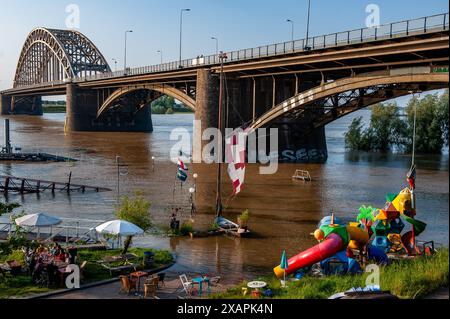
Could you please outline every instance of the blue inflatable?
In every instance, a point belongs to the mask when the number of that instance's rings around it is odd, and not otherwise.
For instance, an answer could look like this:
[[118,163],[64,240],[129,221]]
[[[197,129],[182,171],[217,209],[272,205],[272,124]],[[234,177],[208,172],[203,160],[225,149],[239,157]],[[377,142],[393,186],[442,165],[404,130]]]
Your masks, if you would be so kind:
[[376,263],[383,264],[388,264],[389,260],[388,257],[385,252],[384,249],[379,248],[374,246],[370,246],[368,249],[368,256],[369,260],[375,261]]
[[341,251],[332,257],[323,260],[320,264],[322,271],[325,275],[337,275],[337,274],[341,275],[349,273],[353,274],[360,273],[361,269],[359,263],[354,259],[348,257],[346,251]]

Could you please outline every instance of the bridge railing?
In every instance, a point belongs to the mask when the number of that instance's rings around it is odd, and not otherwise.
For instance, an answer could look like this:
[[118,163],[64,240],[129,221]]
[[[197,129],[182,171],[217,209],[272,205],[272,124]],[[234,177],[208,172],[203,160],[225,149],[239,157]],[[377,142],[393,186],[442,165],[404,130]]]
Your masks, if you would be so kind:
[[[359,43],[381,40],[431,32],[447,30],[449,27],[449,14],[445,13],[416,19],[408,20],[381,25],[377,28],[363,28],[340,32],[303,39],[234,51],[227,52],[227,59],[225,63],[229,63],[258,58],[268,57],[293,53]],[[170,71],[198,66],[209,66],[216,65],[220,63],[218,56],[214,54],[185,60],[172,62],[140,68],[135,68],[124,71],[119,71],[114,74],[98,74],[88,78],[88,80],[93,80],[106,77],[122,76],[127,75],[127,76]]]
[[[444,31],[449,29],[449,13],[446,13],[408,20],[382,25],[376,28],[363,28],[340,32],[303,39],[241,50],[227,52],[228,59],[224,63],[231,63],[241,61],[288,54],[360,43],[397,38],[418,34],[423,34],[430,32]],[[71,80],[75,82],[80,82],[119,77],[174,71],[180,69],[186,69],[199,66],[209,66],[218,65],[220,61],[218,55],[211,55],[207,56],[200,56],[194,59],[188,59],[155,65],[136,68],[107,73],[99,73],[91,76],[81,77]],[[66,82],[59,81],[33,85],[32,87],[55,85],[59,85]]]

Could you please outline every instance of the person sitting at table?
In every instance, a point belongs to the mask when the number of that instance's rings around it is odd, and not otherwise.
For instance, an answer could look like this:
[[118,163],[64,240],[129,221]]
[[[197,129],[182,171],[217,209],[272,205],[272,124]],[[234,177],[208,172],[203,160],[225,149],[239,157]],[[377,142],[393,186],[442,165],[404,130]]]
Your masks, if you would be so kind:
[[61,248],[58,253],[59,254],[55,255],[55,259],[59,261],[66,262],[67,255],[64,249]]
[[37,282],[45,266],[42,258],[41,257],[37,257],[35,260],[35,265],[32,274],[32,280],[33,282]]

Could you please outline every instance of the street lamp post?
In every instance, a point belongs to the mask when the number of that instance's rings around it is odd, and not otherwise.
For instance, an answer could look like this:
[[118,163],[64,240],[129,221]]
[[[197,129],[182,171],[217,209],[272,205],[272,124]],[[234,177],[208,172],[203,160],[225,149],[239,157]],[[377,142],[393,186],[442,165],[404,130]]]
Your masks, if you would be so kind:
[[196,173],[193,174],[194,182],[194,187],[195,191],[194,195],[196,198],[197,188],[197,182],[198,174]]
[[160,64],[163,64],[163,54],[162,50],[159,50],[156,52],[160,54]]
[[117,60],[113,58],[112,61],[114,62],[115,66],[115,72],[117,72],[117,67],[118,61]]
[[124,70],[126,76],[127,64],[127,35],[128,33],[132,33],[134,31],[132,30],[128,30],[126,31],[125,32],[125,36],[124,53]]
[[183,13],[191,11],[191,9],[181,9],[180,16],[180,37],[179,54],[179,68],[182,68],[182,43],[183,19]]
[[212,40],[215,40],[216,44],[216,56],[218,56],[219,52],[219,41],[217,37],[211,37]]
[[291,41],[294,42],[294,21],[290,19],[288,19],[285,21],[291,24]]
[[308,9],[307,20],[306,37],[305,49],[307,50],[309,49],[308,44],[309,34],[310,20],[311,4],[311,0],[308,0]]

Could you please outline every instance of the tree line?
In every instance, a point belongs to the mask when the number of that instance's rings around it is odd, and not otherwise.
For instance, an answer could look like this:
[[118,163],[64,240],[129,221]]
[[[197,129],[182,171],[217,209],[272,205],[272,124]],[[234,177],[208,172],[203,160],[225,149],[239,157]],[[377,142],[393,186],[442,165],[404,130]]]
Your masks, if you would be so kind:
[[187,113],[192,112],[191,110],[185,107],[181,104],[177,104],[174,98],[169,96],[164,95],[152,102],[151,107],[153,115],[154,114],[172,114],[176,112],[179,113]]
[[442,152],[443,147],[449,145],[449,91],[447,88],[443,94],[428,94],[422,98],[414,97],[410,99],[404,111],[405,115],[402,116],[400,107],[394,102],[382,103],[372,106],[371,120],[369,126],[365,127],[362,117],[355,118],[350,125],[345,136],[345,143],[347,148],[351,150],[372,151],[381,151],[385,152],[389,151],[408,152],[412,152],[414,123],[414,110],[416,107],[416,137],[415,148],[418,153],[431,154],[438,154]]

